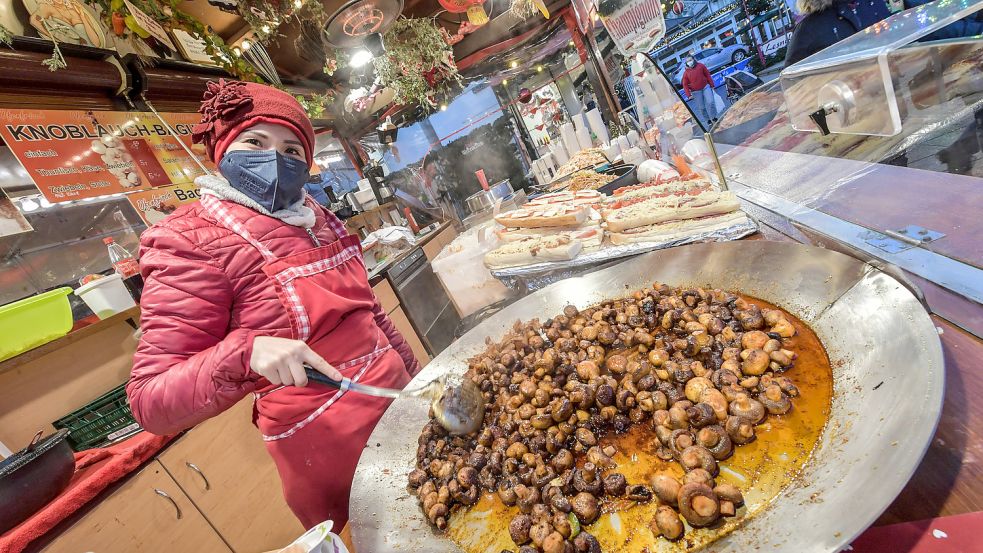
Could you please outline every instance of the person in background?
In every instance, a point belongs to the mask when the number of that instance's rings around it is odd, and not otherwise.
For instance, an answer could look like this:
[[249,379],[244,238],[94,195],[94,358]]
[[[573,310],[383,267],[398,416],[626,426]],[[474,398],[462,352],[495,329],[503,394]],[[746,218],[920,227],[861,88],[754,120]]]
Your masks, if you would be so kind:
[[584,86],[582,90],[582,102],[585,107],[585,111],[589,111],[596,108],[596,100],[594,94],[588,86]]
[[[798,62],[888,17],[891,13],[885,0],[798,0],[797,7],[800,13],[805,16],[797,25],[789,42],[785,60],[786,67]],[[926,41],[974,36],[983,33],[983,11],[977,13],[940,29],[920,39]],[[930,2],[932,0],[904,0],[904,9],[910,9]]]
[[330,518],[340,528],[347,522],[350,490],[357,463],[371,432],[391,402],[307,382],[306,366],[337,380],[343,377],[375,386],[401,389],[420,368],[411,350],[384,311],[369,285],[357,236],[351,236],[337,216],[317,205],[304,191],[312,164],[314,129],[303,108],[291,94],[262,84],[223,81],[209,83],[200,112],[203,120],[193,128],[193,141],[203,144],[220,173],[197,178],[202,200],[184,206],[142,234],[140,263],[145,285],[141,301],[141,336],[126,389],[132,413],[146,431],[164,435],[178,433],[219,414],[250,395],[254,395],[253,418],[278,469],[287,504],[307,529]]
[[716,121],[717,117],[714,94],[713,77],[705,65],[696,61],[694,55],[688,55],[685,60],[686,66],[682,79],[683,88],[686,96],[693,104],[693,111],[707,126],[711,125]]

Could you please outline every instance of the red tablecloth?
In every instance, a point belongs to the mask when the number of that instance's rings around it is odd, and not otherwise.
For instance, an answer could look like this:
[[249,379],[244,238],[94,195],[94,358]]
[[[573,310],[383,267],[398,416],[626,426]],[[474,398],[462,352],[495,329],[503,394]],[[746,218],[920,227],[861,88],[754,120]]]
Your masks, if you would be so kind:
[[173,437],[156,436],[145,432],[140,432],[132,437],[109,447],[89,450],[75,454],[76,471],[68,488],[44,508],[22,523],[0,537],[0,551],[7,553],[20,553],[32,542],[48,532],[63,520],[84,506],[109,486],[135,470],[164,447]]
[[844,550],[856,553],[977,553],[983,550],[983,542],[980,538],[979,530],[983,523],[983,511],[958,515],[870,528],[852,542],[851,547]]

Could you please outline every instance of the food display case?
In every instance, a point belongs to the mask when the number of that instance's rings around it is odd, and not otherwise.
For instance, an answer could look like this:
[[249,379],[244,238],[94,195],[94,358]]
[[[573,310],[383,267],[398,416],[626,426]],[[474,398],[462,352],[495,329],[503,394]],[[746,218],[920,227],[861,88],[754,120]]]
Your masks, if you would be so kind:
[[932,40],[936,31],[963,17],[972,16],[983,4],[965,0],[936,2],[897,14],[784,70],[779,79],[756,89],[733,105],[711,132],[728,185],[760,220],[801,241],[819,243],[902,269],[924,293],[932,310],[978,336],[983,336],[978,304],[983,301],[983,247],[977,239],[983,224],[979,214],[983,208],[983,40],[971,39]]

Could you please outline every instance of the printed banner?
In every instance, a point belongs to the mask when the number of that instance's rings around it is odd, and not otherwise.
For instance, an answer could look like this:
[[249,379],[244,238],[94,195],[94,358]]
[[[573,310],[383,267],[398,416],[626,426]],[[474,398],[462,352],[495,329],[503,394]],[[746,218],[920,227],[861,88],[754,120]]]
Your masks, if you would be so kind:
[[126,196],[128,200],[147,225],[151,226],[162,220],[172,213],[181,205],[195,201],[200,198],[200,190],[193,183],[176,185],[131,193]]
[[630,57],[636,53],[645,53],[653,49],[665,34],[666,28],[661,3],[657,0],[601,0],[598,4],[598,13],[602,23],[617,45],[619,49],[626,57]]
[[[52,202],[61,202],[191,182],[204,172],[189,156],[160,120],[150,113],[131,112],[0,109],[0,136],[28,173],[46,199]],[[198,119],[198,114],[173,114],[169,122],[178,134],[190,144],[191,127]]]

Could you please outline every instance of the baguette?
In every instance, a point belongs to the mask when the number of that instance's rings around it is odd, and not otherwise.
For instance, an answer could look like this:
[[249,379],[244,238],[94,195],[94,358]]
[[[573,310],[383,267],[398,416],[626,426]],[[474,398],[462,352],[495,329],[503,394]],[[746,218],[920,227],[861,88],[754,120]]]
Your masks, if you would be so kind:
[[540,238],[562,234],[566,234],[574,236],[579,233],[595,229],[602,231],[600,224],[592,221],[588,221],[583,225],[564,227],[528,228],[500,229],[495,231],[501,242],[514,242],[530,238]]
[[484,262],[489,269],[499,269],[533,264],[548,261],[559,261],[572,259],[578,255],[582,249],[582,242],[565,235],[540,238],[529,238],[515,242],[507,243],[485,255]]
[[659,198],[652,198],[623,204],[615,208],[604,211],[603,215],[609,232],[621,232],[625,230],[680,219],[690,219],[733,212],[741,208],[737,198],[731,192],[704,192],[694,196]]
[[611,232],[609,235],[612,245],[623,245],[648,242],[665,242],[698,234],[727,228],[741,223],[748,220],[747,216],[740,210],[720,215],[713,215],[692,219],[676,220],[629,229],[622,232]]
[[566,227],[583,224],[587,218],[589,208],[585,206],[570,206],[562,205],[533,206],[519,209],[498,215],[495,219],[500,224],[506,227],[519,228]]

